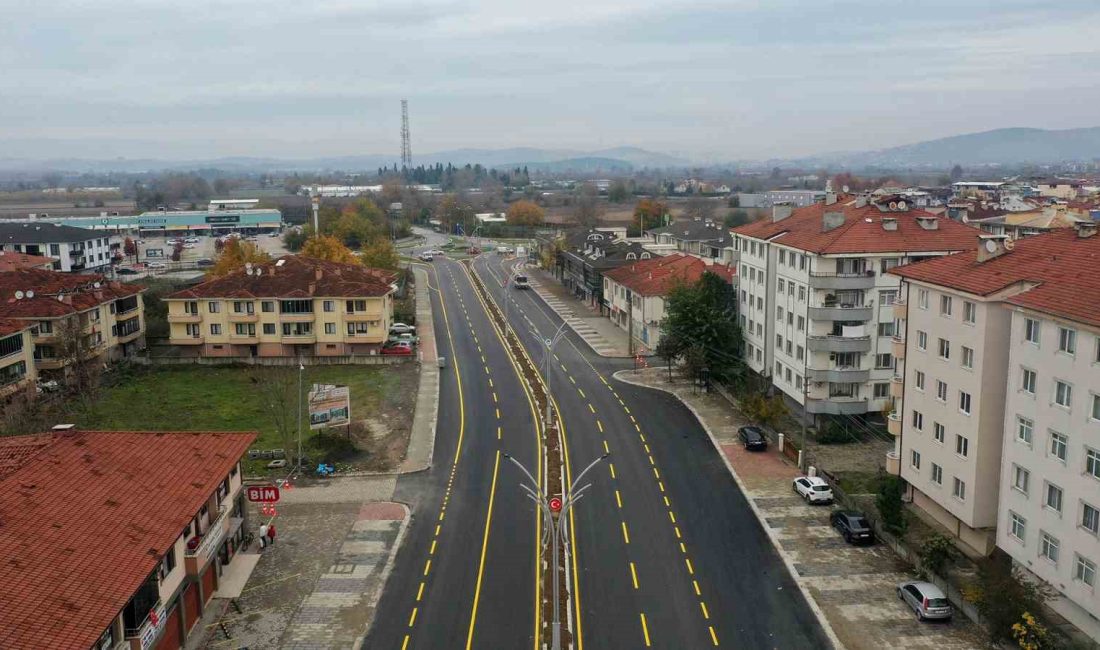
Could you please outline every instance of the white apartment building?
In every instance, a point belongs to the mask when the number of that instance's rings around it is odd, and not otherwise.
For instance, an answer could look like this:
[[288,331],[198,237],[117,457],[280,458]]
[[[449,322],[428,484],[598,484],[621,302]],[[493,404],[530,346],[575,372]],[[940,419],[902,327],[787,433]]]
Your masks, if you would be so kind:
[[914,504],[978,551],[988,552],[994,543],[1012,557],[1017,565],[1049,584],[1059,594],[1050,606],[1093,638],[1100,641],[1100,599],[1096,592],[1100,547],[1100,279],[1093,270],[1100,255],[1100,241],[1094,224],[1082,224],[1078,229],[1058,231],[1013,242],[990,235],[977,252],[965,253],[894,271],[903,278],[907,299],[899,314],[905,337],[903,398],[897,402],[900,475],[909,483]]
[[92,270],[101,270],[110,266],[113,255],[120,252],[122,240],[119,236],[64,225],[27,220],[27,221],[0,223],[0,250],[20,252],[54,259],[54,270],[66,272],[84,272]]
[[745,339],[746,358],[751,368],[765,376],[808,415],[855,415],[881,411],[890,406],[890,385],[893,374],[894,303],[901,280],[886,271],[925,258],[973,248],[977,243],[977,230],[911,207],[896,197],[841,197],[828,193],[825,202],[798,209],[782,205],[774,206],[771,218],[732,229],[738,266],[740,322]]

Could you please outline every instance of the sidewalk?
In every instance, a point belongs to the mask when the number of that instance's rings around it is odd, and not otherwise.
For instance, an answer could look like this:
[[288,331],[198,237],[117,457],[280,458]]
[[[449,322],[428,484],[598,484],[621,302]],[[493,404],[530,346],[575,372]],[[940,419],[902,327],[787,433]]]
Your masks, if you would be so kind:
[[915,578],[895,555],[883,545],[857,547],[846,544],[828,524],[830,506],[809,506],[792,492],[791,482],[800,472],[773,447],[765,452],[747,452],[737,440],[737,428],[749,424],[729,401],[715,393],[695,395],[687,382],[669,384],[664,369],[616,372],[615,378],[631,384],[664,390],[678,397],[699,418],[764,528],[815,612],[841,645],[850,650],[868,650],[892,647],[915,649],[975,649],[985,647],[981,632],[961,614],[948,624],[919,623],[911,611],[896,598],[896,583]]
[[398,474],[425,470],[431,466],[437,424],[440,380],[439,375],[437,344],[435,340],[434,323],[428,283],[428,271],[420,267],[413,267],[416,280],[415,290],[417,331],[420,337],[419,351],[421,367],[414,414],[407,451],[404,460],[398,468]]
[[543,301],[546,305],[560,317],[599,355],[605,357],[630,358],[628,335],[608,318],[600,314],[598,309],[591,307],[576,298],[550,274],[541,269],[531,267],[528,272],[532,289]]

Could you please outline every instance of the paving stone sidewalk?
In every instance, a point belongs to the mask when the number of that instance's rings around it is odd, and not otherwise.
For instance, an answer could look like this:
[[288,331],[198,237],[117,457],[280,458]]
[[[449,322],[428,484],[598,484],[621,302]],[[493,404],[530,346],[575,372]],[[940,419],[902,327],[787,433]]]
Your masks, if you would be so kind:
[[606,357],[630,357],[627,334],[595,309],[577,299],[551,275],[540,269],[530,268],[528,274],[532,289],[546,305],[560,317],[571,328],[599,355]]
[[985,647],[981,631],[960,614],[950,624],[922,623],[896,598],[895,584],[915,577],[889,549],[880,545],[857,547],[846,544],[828,524],[830,506],[809,506],[792,492],[792,480],[800,472],[772,446],[765,452],[747,452],[737,441],[737,428],[748,423],[725,397],[715,394],[695,394],[686,382],[669,384],[663,369],[616,372],[616,379],[664,390],[677,396],[695,413],[723,454],[735,476],[781,554],[794,569],[795,578],[832,629],[840,643],[849,650],[876,650],[882,648],[901,648],[921,650],[958,650]]

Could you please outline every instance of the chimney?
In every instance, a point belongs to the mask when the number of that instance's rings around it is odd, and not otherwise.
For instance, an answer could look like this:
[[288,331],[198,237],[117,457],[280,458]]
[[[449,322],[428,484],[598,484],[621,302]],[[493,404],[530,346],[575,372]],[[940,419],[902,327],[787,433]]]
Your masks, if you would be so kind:
[[315,279],[319,281],[322,277],[323,273],[321,266],[317,266],[315,270]]
[[1097,234],[1097,223],[1094,221],[1080,221],[1075,224],[1078,239],[1083,239],[1091,237]]
[[834,205],[837,201],[837,196],[832,186],[832,181],[827,179],[825,186],[825,197],[824,201],[825,205]]
[[793,207],[790,203],[778,203],[772,206],[772,222],[778,222],[792,215]]
[[917,222],[920,227],[925,230],[938,230],[938,219],[933,216],[917,216]]
[[837,212],[825,212],[823,215],[823,232],[827,232],[837,228],[843,225],[845,221],[845,216],[843,212]]
[[979,235],[979,245],[977,251],[976,261],[980,264],[1001,256],[1007,253],[1011,244],[1008,244],[1008,235]]
[[882,217],[882,226],[884,230],[889,231],[898,231],[898,222],[896,218],[892,217]]

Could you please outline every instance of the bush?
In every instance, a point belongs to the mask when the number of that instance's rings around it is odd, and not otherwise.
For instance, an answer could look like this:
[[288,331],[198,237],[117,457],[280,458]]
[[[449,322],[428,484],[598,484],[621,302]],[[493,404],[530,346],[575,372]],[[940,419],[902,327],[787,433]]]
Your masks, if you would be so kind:
[[1012,628],[1012,636],[1022,650],[1045,650],[1056,647],[1056,645],[1045,626],[1036,620],[1034,616],[1028,612],[1023,612],[1020,621],[1014,624]]
[[747,417],[753,421],[774,428],[788,414],[788,410],[782,398],[778,396],[768,397],[760,393],[750,396],[742,402],[742,408]]
[[1000,554],[980,563],[977,584],[965,590],[964,594],[976,607],[987,623],[991,640],[997,643],[1013,641],[1014,629],[1028,612],[1039,611],[1043,603],[1050,595],[1049,587],[1041,586],[1035,582],[1022,578],[1007,556]]
[[319,460],[330,463],[347,460],[355,455],[357,451],[352,441],[343,433],[320,432],[309,440],[309,447],[319,455]]
[[942,535],[935,534],[924,541],[919,552],[922,568],[929,572],[937,574],[941,573],[947,561],[951,557],[953,546],[952,542],[946,537]]
[[844,425],[844,424],[833,419],[830,419],[825,422],[824,426],[819,429],[815,435],[816,442],[823,445],[844,444],[848,444],[861,441],[858,434]]
[[902,481],[899,477],[890,475],[883,478],[880,484],[878,493],[876,497],[876,504],[883,527],[886,531],[896,535],[902,534],[906,531],[908,523],[904,515],[904,506],[902,500],[904,489]]

